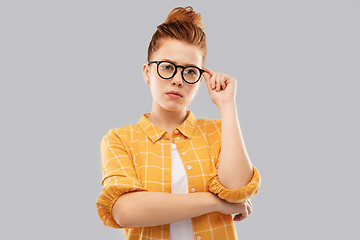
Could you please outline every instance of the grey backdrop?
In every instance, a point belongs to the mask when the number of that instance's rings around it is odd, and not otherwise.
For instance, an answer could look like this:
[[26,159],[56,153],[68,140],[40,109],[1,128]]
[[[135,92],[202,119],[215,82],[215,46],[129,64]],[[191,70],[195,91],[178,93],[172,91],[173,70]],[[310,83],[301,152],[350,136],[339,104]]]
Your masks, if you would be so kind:
[[[95,1],[1,1],[0,5],[1,149],[2,160],[1,175],[1,239],[124,239],[122,230],[105,227],[98,217],[95,202],[101,190],[101,174],[100,141],[109,129],[136,123],[144,112],[151,112],[151,93],[142,76],[141,68],[146,58],[148,44],[157,26],[163,22],[170,10],[177,6],[192,5],[196,11],[202,13],[209,50],[206,65],[215,71],[232,75],[238,80],[237,103],[240,124],[246,147],[252,162],[259,170],[263,180],[259,194],[252,198],[253,212],[246,220],[236,223],[239,239],[358,239],[359,207],[358,185],[359,151],[359,126],[360,2],[354,0],[246,1]],[[211,101],[204,81],[199,93],[189,107],[198,118],[220,118],[219,111]]]

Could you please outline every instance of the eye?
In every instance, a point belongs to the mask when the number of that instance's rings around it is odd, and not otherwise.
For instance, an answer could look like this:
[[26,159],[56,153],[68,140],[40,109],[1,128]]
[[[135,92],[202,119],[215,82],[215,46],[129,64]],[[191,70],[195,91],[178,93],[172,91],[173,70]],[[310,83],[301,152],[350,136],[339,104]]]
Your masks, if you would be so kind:
[[164,62],[165,63],[161,63],[160,66],[160,68],[166,70],[173,70],[174,68],[172,64]]
[[185,74],[193,75],[197,75],[197,71],[196,71],[192,68],[188,69],[185,69],[184,73],[185,71]]

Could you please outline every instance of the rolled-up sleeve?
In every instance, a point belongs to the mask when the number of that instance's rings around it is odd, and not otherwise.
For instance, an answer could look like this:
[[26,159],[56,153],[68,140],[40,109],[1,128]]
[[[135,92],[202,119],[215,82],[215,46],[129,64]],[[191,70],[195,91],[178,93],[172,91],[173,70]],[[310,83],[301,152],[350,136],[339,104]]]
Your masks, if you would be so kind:
[[212,168],[210,176],[208,182],[208,187],[209,191],[215,194],[220,198],[228,202],[235,203],[243,202],[259,192],[261,182],[261,178],[259,172],[257,168],[253,166],[253,174],[252,178],[249,183],[242,187],[238,189],[228,189],[222,185],[218,177],[218,173],[219,159],[221,148],[221,120],[214,120],[213,124],[209,124],[210,132],[212,133],[210,137],[212,161]]
[[122,194],[135,191],[146,191],[137,177],[135,172],[134,165],[128,153],[115,129],[111,129],[102,139],[100,148],[102,161],[102,179],[101,183],[103,188],[96,202],[97,212],[104,225],[115,228],[124,228],[118,224],[113,217],[112,212],[113,205]]
[[253,165],[253,176],[250,182],[246,185],[238,189],[228,189],[223,186],[219,180],[217,172],[218,167],[218,163],[215,169],[212,173],[209,179],[209,191],[215,194],[220,198],[228,202],[235,203],[243,202],[244,201],[248,199],[254,195],[258,193],[260,186],[261,182],[261,178],[259,173],[257,169]]

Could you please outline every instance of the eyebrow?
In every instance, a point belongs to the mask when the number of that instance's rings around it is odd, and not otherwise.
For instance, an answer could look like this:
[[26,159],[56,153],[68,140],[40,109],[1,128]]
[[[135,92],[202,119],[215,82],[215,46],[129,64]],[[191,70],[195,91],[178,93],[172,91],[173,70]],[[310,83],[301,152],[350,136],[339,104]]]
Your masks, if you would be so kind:
[[[163,59],[161,60],[163,60],[171,62],[177,64],[175,65],[179,64],[175,61],[165,58]],[[188,67],[186,66],[191,66],[201,68],[193,64],[185,64],[182,66]]]

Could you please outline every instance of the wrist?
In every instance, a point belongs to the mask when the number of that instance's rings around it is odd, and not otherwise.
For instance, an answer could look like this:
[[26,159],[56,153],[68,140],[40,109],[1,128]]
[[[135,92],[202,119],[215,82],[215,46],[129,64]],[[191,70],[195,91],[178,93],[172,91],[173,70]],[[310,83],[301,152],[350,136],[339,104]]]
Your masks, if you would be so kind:
[[214,194],[210,192],[207,192],[208,196],[208,206],[209,212],[214,212],[218,211],[218,205],[219,207],[218,202],[219,198]]
[[226,115],[234,113],[237,114],[237,112],[236,103],[234,102],[230,102],[228,103],[222,104],[217,106],[219,110],[221,115]]

